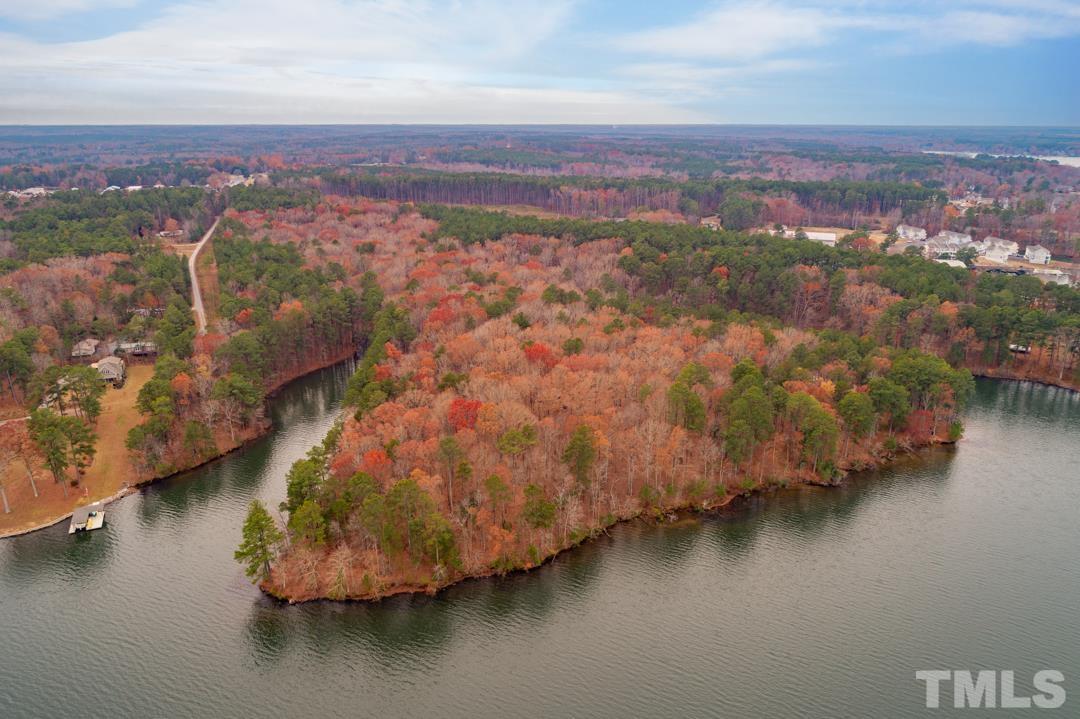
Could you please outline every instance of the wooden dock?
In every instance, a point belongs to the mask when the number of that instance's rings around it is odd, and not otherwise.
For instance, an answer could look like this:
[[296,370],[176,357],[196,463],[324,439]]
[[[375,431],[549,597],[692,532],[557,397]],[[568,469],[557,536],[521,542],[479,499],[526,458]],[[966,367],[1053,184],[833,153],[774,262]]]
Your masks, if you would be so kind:
[[77,532],[99,529],[104,525],[104,505],[100,502],[96,502],[91,504],[79,507],[74,510],[71,520],[68,533],[73,534]]

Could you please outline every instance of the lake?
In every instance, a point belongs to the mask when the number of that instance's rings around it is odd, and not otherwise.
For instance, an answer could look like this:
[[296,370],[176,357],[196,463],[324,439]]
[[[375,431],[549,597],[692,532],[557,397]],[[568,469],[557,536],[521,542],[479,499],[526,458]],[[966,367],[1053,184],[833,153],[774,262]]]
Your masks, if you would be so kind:
[[861,475],[842,488],[791,490],[754,499],[723,514],[663,527],[630,523],[532,573],[460,584],[435,597],[399,597],[377,604],[278,605],[253,589],[232,557],[247,504],[257,496],[273,506],[284,496],[285,471],[331,427],[350,369],[342,365],[294,382],[271,402],[275,433],[202,469],[156,484],[108,507],[106,530],[69,538],[65,524],[0,543],[0,717],[15,719],[73,714],[119,717],[694,716],[751,717],[925,717],[920,669],[1013,669],[1022,694],[1038,669],[1062,670],[1071,697],[1056,715],[1072,715],[1080,701],[1080,521],[1080,394],[1024,383],[980,381],[961,445],[909,458],[885,471]]

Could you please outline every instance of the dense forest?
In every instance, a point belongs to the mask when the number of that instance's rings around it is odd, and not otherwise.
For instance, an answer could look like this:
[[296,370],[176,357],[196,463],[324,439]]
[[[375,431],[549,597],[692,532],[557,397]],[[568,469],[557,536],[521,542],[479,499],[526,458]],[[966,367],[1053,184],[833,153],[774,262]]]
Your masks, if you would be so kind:
[[[444,585],[458,577],[532,566],[623,517],[663,515],[674,508],[716,506],[745,491],[796,482],[830,482],[845,469],[867,466],[905,447],[956,439],[962,431],[957,416],[973,387],[965,365],[994,360],[1001,345],[1036,326],[1054,370],[1075,382],[1079,346],[1055,346],[1056,335],[1076,330],[1077,294],[1009,278],[972,279],[967,273],[916,258],[676,225],[533,218],[461,208],[350,204],[329,200],[289,229],[302,235],[307,255],[356,253],[356,262],[379,279],[382,297],[371,324],[370,342],[349,387],[350,416],[289,473],[286,501],[288,550],[265,507],[252,507],[239,556],[270,591],[292,599],[378,595]],[[342,230],[391,211],[395,218],[342,243]],[[991,333],[977,326],[982,314],[991,316]],[[1001,367],[1016,359],[1005,347]]]
[[904,209],[912,214],[944,203],[946,196],[939,190],[892,182],[837,181],[805,182],[752,179],[679,182],[658,178],[624,180],[583,177],[538,177],[498,174],[398,173],[320,173],[319,178],[326,192],[421,203],[496,205],[530,205],[566,215],[622,217],[639,208],[679,211],[694,216],[719,212],[730,229],[745,229],[765,219],[737,201],[749,198],[790,197],[819,216],[818,222],[850,221],[851,217],[877,216]]

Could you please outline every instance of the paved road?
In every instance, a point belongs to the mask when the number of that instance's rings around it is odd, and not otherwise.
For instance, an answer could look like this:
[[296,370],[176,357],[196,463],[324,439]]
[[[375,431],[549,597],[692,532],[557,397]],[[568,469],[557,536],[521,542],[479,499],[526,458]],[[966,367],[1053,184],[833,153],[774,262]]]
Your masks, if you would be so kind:
[[192,283],[193,309],[196,315],[197,333],[201,335],[206,333],[207,320],[200,287],[196,270],[196,266],[199,254],[206,242],[210,239],[221,219],[217,218],[196,246],[189,258],[189,272]]

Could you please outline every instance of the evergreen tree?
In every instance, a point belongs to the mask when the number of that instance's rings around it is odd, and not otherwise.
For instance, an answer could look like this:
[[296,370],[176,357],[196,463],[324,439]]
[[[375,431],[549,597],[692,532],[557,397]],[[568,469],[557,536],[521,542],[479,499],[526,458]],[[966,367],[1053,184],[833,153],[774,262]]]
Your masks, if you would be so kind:
[[247,576],[263,581],[269,578],[271,566],[276,546],[282,541],[283,535],[262,503],[254,499],[249,506],[249,510],[243,526],[242,534],[243,538],[241,545],[234,554],[235,559],[245,565],[245,572]]

